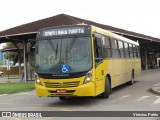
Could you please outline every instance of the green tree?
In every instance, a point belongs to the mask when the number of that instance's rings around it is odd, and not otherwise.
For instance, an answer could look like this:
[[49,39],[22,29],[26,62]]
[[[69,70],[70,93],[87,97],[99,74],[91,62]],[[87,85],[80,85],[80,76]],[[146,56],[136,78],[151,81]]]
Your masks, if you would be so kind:
[[[4,54],[5,59],[7,59],[14,62],[14,64],[17,63],[18,59],[18,53],[13,51],[6,51]],[[10,42],[9,42],[5,44],[7,45],[2,48],[5,49],[15,48],[14,44],[13,44]]]
[[3,61],[0,61],[0,65],[3,65]]

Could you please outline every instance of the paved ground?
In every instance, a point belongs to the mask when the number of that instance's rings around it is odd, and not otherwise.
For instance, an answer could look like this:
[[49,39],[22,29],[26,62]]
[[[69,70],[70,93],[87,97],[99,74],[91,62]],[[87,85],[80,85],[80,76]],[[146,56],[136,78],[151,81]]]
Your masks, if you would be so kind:
[[[1,95],[0,98],[0,111],[71,111],[69,112],[76,111],[159,111],[160,109],[160,96],[157,95],[150,92],[149,91],[153,85],[160,82],[160,71],[152,71],[148,72],[143,72],[141,76],[137,78],[135,84],[131,86],[127,85],[123,85],[114,89],[109,99],[102,99],[97,97],[95,98],[84,98],[70,99],[65,101],[61,101],[57,98],[46,98],[42,97],[40,98],[35,95],[35,91],[28,92],[9,95]],[[153,118],[144,118],[140,117],[142,118],[131,118],[133,120],[144,120],[160,120],[160,119],[155,117]],[[110,119],[114,120],[119,119],[124,120],[128,120],[129,118],[102,118],[102,117],[99,119]],[[44,118],[42,119],[48,120],[52,119],[54,118],[50,118]],[[64,118],[69,120],[75,119],[73,118]],[[64,119],[62,118],[55,118],[54,119]],[[82,117],[80,118],[76,118],[79,119],[83,119]],[[98,118],[92,118],[96,120]],[[18,120],[20,119],[16,119],[14,120]]]

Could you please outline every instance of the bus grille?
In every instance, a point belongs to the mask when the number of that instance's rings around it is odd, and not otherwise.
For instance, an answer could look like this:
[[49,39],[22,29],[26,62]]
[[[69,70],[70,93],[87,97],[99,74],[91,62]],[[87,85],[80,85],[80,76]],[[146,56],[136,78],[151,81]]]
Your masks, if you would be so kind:
[[79,85],[79,81],[75,81],[77,82],[52,82],[54,83],[48,82],[44,82],[45,86],[45,87],[50,88],[62,88],[73,87],[77,87]]

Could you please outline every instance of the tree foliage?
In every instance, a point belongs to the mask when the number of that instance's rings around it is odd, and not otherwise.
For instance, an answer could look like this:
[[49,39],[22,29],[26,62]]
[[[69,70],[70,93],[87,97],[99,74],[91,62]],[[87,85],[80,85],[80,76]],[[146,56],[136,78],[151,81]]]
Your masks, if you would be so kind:
[[[10,60],[8,61],[13,61],[15,65],[16,62],[17,64],[18,58],[18,54],[19,53],[15,52],[8,51],[4,53],[4,58]],[[10,42],[6,43],[6,46],[3,47],[4,50],[6,48],[7,49],[16,47],[13,45],[15,44],[13,44]]]

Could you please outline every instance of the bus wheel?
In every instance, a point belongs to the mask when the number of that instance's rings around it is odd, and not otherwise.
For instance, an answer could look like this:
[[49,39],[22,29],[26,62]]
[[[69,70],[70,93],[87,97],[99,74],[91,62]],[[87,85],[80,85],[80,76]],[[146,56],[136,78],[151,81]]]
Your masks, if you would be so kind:
[[129,82],[130,85],[133,85],[134,83],[134,72],[132,72],[131,79]]
[[60,100],[66,100],[66,97],[64,96],[59,97]]
[[111,88],[110,83],[108,77],[107,77],[105,81],[105,88],[103,89],[105,89],[104,93],[101,94],[101,97],[104,98],[109,98],[110,92],[111,92]]

